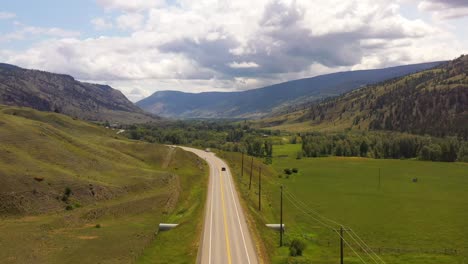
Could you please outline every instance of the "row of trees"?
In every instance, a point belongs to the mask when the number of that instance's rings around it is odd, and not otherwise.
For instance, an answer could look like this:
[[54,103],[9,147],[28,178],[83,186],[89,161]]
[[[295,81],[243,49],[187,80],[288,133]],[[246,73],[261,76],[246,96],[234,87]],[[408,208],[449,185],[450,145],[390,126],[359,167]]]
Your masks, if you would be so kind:
[[164,144],[189,145],[204,148],[212,148],[236,152],[244,152],[252,156],[265,158],[267,163],[271,162],[273,151],[273,143],[271,137],[279,134],[279,131],[269,131],[253,129],[247,123],[241,124],[234,124],[226,122],[202,121],[187,121],[183,122],[172,122],[164,124],[153,124],[133,125],[125,127],[127,136],[132,139]]
[[426,136],[420,136],[407,134],[393,133],[355,133],[349,132],[335,135],[328,135],[317,133],[306,135],[302,137],[302,154],[309,157],[330,156],[350,156],[359,157],[403,159],[414,158],[418,158],[422,160],[441,161],[449,162],[460,161],[468,162],[468,142],[453,137],[443,138],[437,138]]

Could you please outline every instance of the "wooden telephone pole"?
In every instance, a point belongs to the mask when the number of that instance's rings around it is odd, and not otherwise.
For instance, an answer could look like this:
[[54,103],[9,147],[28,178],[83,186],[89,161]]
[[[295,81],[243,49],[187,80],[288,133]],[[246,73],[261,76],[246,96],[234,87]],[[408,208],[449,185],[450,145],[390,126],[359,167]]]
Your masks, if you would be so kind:
[[381,168],[379,168],[379,182],[378,180],[379,185],[378,186],[380,190],[381,187]]
[[283,187],[281,184],[280,204],[280,247],[284,246],[283,245],[283,212]]
[[340,263],[343,264],[344,262],[344,250],[343,231],[343,227],[340,227]]
[[340,236],[340,264],[344,264],[344,231],[350,231],[350,229],[344,229],[342,225],[339,230],[336,230],[334,231],[338,231]]
[[242,160],[241,165],[242,163],[241,168],[241,181],[243,179],[244,169],[244,152],[242,152]]
[[252,180],[253,166],[253,157],[252,155],[251,164],[250,176],[249,187],[249,191],[251,188]]
[[262,170],[260,166],[259,171],[259,179],[258,177],[259,182],[258,185],[259,183],[258,189],[259,187],[258,194],[258,203],[259,211],[261,211],[261,174]]

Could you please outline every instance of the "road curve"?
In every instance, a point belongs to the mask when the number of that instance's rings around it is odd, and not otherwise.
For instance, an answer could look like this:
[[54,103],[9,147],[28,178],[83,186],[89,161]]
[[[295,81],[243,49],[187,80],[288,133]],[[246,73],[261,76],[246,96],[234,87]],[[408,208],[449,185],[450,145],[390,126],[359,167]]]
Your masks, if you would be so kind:
[[[203,235],[200,247],[198,259],[198,263],[205,264],[258,264],[258,259],[242,208],[239,202],[239,198],[234,185],[230,171],[226,163],[213,153],[186,147],[180,148],[193,153],[206,160],[210,168],[210,176]],[[223,166],[227,171],[222,171]]]

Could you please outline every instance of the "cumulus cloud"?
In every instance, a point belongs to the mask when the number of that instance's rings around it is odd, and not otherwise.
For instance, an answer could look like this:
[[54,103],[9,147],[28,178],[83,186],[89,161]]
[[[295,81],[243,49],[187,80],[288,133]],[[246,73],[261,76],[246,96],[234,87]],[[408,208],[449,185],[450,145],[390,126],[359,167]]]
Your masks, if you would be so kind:
[[16,14],[8,12],[1,12],[0,10],[0,20],[4,20],[11,19],[16,17]]
[[234,62],[227,64],[232,68],[257,68],[260,66],[257,63],[253,62]]
[[80,32],[75,31],[71,31],[59,28],[54,27],[50,28],[40,27],[28,26],[20,24],[16,25],[20,27],[16,31],[1,35],[0,36],[0,42],[9,42],[17,40],[22,40],[27,39],[33,37],[48,37],[61,38],[76,37],[80,35]]
[[417,6],[420,10],[432,12],[436,18],[443,19],[453,19],[468,16],[468,1],[464,0],[424,0]]
[[121,10],[127,12],[133,12],[140,11],[151,8],[161,6],[165,4],[165,0],[97,0],[98,4],[99,4],[103,7],[108,10],[112,10],[114,9]]
[[113,26],[112,22],[109,21],[104,18],[95,18],[91,20],[91,22],[93,25],[95,30],[101,31],[102,30],[107,30],[113,28]]
[[140,14],[136,13],[132,13],[128,14],[125,14],[118,17],[116,21],[119,28],[125,30],[131,30],[135,31],[141,28],[142,24],[144,20],[144,16]]
[[[126,36],[79,39],[79,35],[68,35],[58,39],[41,41],[20,52],[1,52],[7,62],[23,66],[70,74],[80,79],[108,83],[123,90],[133,100],[156,90],[173,89],[188,91],[223,90],[238,90],[259,87],[267,84],[342,70],[373,68],[452,58],[466,51],[450,31],[419,19],[409,19],[401,15],[399,1],[375,0],[332,0],[320,1],[298,0],[240,0],[234,1],[194,0],[178,0],[176,5],[169,5],[163,1],[96,0],[107,10],[118,10],[113,26],[129,32]],[[97,27],[103,29],[112,24],[109,20],[97,18],[91,22]],[[453,0],[453,6],[460,4]]]

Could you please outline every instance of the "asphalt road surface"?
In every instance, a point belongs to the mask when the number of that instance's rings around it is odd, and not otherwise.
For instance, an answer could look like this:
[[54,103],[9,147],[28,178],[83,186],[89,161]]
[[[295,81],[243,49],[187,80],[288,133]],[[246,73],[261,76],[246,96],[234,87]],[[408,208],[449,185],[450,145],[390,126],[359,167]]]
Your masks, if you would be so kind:
[[[210,168],[210,176],[208,193],[206,207],[206,212],[201,247],[198,258],[198,262],[202,264],[258,264],[258,259],[253,242],[249,232],[245,218],[232,178],[230,171],[227,165],[224,161],[217,157],[213,153],[191,148],[181,147],[183,149],[194,153],[200,157],[206,160]],[[222,171],[223,166],[227,171]]]

